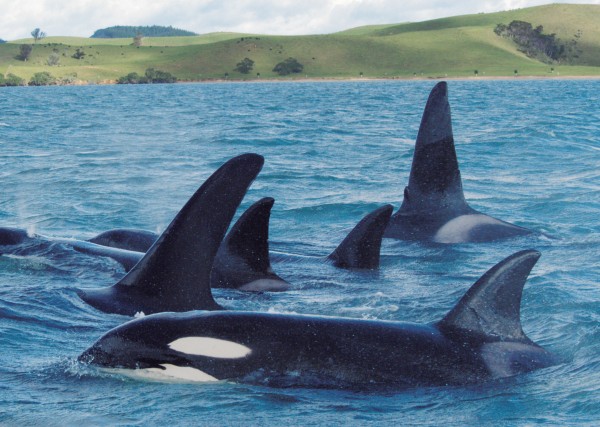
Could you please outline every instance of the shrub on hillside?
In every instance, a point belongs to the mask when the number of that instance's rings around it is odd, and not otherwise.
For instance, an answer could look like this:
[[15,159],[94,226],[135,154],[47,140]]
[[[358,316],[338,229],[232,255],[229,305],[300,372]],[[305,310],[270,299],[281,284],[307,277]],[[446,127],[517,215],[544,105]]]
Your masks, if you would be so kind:
[[0,75],[0,86],[21,86],[25,85],[25,80],[11,73],[9,73],[6,77],[1,74]]
[[38,72],[33,75],[28,84],[30,86],[44,86],[56,84],[56,79],[48,72]]
[[148,83],[147,79],[143,76],[141,76],[137,73],[136,72],[132,72],[125,76],[120,77],[117,81],[117,84],[143,84]]
[[84,51],[82,49],[78,48],[77,48],[75,53],[72,55],[70,56],[73,58],[79,60],[83,59],[86,55]]
[[177,80],[177,78],[171,74],[167,72],[159,70],[155,70],[154,68],[148,68],[145,72],[145,76],[149,83],[175,83]]
[[156,70],[153,68],[148,68],[145,72],[145,76],[140,76],[138,73],[134,72],[128,74],[128,75],[120,77],[117,81],[118,84],[140,84],[163,83],[175,83],[177,80],[177,78],[171,74],[167,72]]

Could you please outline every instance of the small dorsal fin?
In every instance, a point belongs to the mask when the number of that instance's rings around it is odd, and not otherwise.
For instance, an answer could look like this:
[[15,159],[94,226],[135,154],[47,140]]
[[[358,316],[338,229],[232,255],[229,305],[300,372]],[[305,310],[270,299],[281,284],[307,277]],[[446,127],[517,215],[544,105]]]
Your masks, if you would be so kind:
[[451,119],[451,113],[446,82],[440,82],[431,91],[423,114],[416,142],[409,180],[409,184],[405,190],[405,196],[401,210],[421,211],[448,205],[466,204],[464,197],[454,142]]
[[99,245],[138,252],[146,252],[158,238],[157,234],[146,230],[126,229],[112,229],[99,234],[88,241]]
[[183,311],[199,309],[216,309],[220,308],[213,299],[210,289],[210,273],[216,253],[234,214],[249,186],[261,170],[264,160],[262,156],[255,154],[244,154],[229,160],[210,176],[190,199],[140,261],[120,282],[110,288],[80,291],[80,296],[87,302],[104,311],[133,315],[136,311],[142,311],[146,314],[163,311]]
[[393,208],[391,205],[385,205],[372,212],[363,218],[353,229],[340,244],[328,257],[336,267],[354,269],[375,269],[379,267],[381,243],[383,235],[391,215]]
[[274,203],[274,198],[266,197],[254,203],[240,216],[223,241],[217,253],[211,274],[211,287],[246,289],[250,283],[261,283],[266,286],[263,290],[286,290],[290,285],[273,272],[270,261],[269,248],[269,223],[271,210]]
[[533,250],[526,250],[516,253],[503,260],[488,271],[470,288],[454,308],[438,324],[440,330],[451,333],[457,333],[497,339],[497,340],[530,341],[523,332],[520,319],[520,306],[523,287],[530,272],[540,256],[540,252]]
[[238,256],[244,259],[247,264],[254,270],[259,271],[266,271],[270,268],[268,236],[271,209],[274,203],[274,199],[269,197],[265,197],[255,203],[245,211],[231,229],[222,243],[221,247],[227,247],[230,253],[234,253]]

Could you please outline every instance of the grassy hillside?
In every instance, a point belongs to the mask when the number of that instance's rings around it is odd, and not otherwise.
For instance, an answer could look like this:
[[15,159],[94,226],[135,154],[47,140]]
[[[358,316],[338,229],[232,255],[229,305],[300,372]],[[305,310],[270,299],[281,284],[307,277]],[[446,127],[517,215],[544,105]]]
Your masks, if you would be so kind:
[[[280,77],[271,71],[276,63],[292,56],[304,65],[304,73],[290,78],[357,78],[361,75],[368,78],[457,77],[473,77],[476,69],[480,76],[513,76],[516,69],[520,76],[581,75],[600,75],[600,5],[568,5],[556,4],[497,13],[459,16],[416,23],[366,26],[328,35],[296,36],[276,36],[218,33],[188,37],[145,38],[142,47],[133,47],[131,39],[93,39],[65,37],[48,37],[34,46],[30,59],[26,62],[16,59],[20,45],[33,40],[17,40],[0,46],[0,73],[13,73],[28,80],[35,72],[46,71],[57,77],[76,75],[78,79],[91,82],[109,81],[132,72],[142,73],[149,67],[167,71],[184,80],[220,79],[227,75],[232,79],[251,79]],[[525,56],[512,41],[497,36],[493,31],[498,23],[508,24],[513,20],[521,20],[544,26],[544,33],[554,33],[563,40],[571,40],[576,32],[582,33],[577,45],[581,52],[574,65],[545,64]],[[255,61],[253,72],[246,75],[233,71],[237,63],[246,57]],[[47,66],[47,58],[54,52],[60,59],[58,66]],[[78,47],[87,54],[79,60],[71,57]]]

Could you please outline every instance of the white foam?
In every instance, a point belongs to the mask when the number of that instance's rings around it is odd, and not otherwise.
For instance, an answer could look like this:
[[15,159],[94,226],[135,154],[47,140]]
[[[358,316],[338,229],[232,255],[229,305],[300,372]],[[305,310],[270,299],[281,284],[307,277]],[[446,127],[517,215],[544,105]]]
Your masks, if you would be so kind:
[[243,358],[250,354],[252,350],[246,346],[230,341],[209,337],[182,337],[170,343],[169,347],[174,350],[184,353],[194,355],[226,359],[234,359]]

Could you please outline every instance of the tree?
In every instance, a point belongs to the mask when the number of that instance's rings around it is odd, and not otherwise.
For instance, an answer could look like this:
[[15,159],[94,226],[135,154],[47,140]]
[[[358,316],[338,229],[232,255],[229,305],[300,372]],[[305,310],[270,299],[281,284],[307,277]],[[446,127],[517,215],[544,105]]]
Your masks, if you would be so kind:
[[133,45],[137,47],[138,47],[142,46],[143,42],[143,35],[139,33],[133,38]]
[[56,52],[52,52],[49,56],[47,60],[47,65],[52,66],[56,66],[58,65],[60,61],[60,57],[58,53]]
[[279,63],[273,68],[273,72],[275,72],[282,76],[287,75],[294,73],[299,73],[303,71],[303,65],[298,62],[295,58],[290,57],[283,61]]
[[45,32],[41,31],[40,28],[35,28],[31,33],[31,34],[34,39],[34,43],[42,39],[47,36],[46,35]]
[[239,72],[243,74],[247,74],[251,71],[252,71],[254,65],[254,61],[246,57],[240,62],[236,64],[236,68],[233,70]]
[[24,45],[20,45],[20,48],[19,55],[17,55],[17,59],[24,61],[28,60],[31,54],[33,47],[32,45],[26,44],[22,44]]

